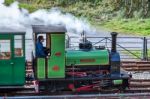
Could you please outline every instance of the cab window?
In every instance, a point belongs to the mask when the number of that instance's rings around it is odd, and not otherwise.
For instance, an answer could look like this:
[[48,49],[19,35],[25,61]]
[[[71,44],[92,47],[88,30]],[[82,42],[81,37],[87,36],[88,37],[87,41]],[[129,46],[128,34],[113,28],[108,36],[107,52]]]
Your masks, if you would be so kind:
[[[44,40],[40,43],[42,43],[42,47],[44,47],[40,49],[42,49],[42,51],[37,48],[36,49],[36,53],[37,51],[36,56],[39,57],[46,57],[50,56],[50,35],[46,34],[38,34],[36,38],[36,48],[39,44],[39,37],[42,36]],[[40,54],[40,52],[41,52],[41,53]],[[43,53],[45,54],[42,54]]]
[[6,59],[6,60],[11,58],[11,43],[10,45],[11,41],[9,40],[0,40],[0,59]]
[[14,43],[15,53],[15,57],[22,57],[23,55],[23,43],[22,39],[23,39],[22,35],[15,35],[14,38]]

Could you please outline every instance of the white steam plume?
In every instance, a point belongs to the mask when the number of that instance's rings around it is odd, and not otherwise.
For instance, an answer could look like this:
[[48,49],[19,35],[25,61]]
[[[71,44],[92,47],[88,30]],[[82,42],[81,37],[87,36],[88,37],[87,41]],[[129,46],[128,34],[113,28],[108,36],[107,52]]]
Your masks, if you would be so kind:
[[3,4],[4,2],[4,0],[0,0],[0,4]]
[[0,26],[3,27],[9,27],[13,26],[18,27],[24,27],[24,25],[28,23],[29,25],[28,18],[29,17],[25,16],[25,10],[20,10],[18,6],[18,2],[16,2],[7,7],[8,6],[3,5],[1,0],[0,9]]
[[90,26],[88,25],[87,24],[87,23],[79,19],[78,19],[72,15],[70,14],[64,14],[59,10],[54,8],[48,11],[46,10],[41,9],[43,10],[39,10],[31,14],[30,15],[30,19],[35,22],[31,22],[34,23],[38,23],[37,21],[41,20],[46,25],[52,24],[53,25],[59,25],[57,24],[65,25],[68,31],[69,32],[80,33],[84,30],[90,31],[88,30],[90,30]]
[[4,0],[0,0],[0,4],[4,3]]
[[[41,25],[59,25],[59,24],[63,25],[67,28],[67,32],[72,33],[74,33],[79,34],[83,32],[83,30],[88,33],[92,33],[94,31],[90,31],[92,30],[88,23],[84,20],[84,21],[75,17],[72,15],[67,13],[67,14],[62,13],[59,9],[53,8],[49,10],[41,9],[34,12],[30,14],[26,9],[19,9],[18,2],[15,2],[9,6],[6,6],[3,4],[4,0],[0,0],[0,27],[14,27],[15,25],[15,29],[17,27],[22,28],[26,28],[30,27],[30,29],[32,25],[40,24]],[[30,34],[26,34],[31,37],[31,33]]]

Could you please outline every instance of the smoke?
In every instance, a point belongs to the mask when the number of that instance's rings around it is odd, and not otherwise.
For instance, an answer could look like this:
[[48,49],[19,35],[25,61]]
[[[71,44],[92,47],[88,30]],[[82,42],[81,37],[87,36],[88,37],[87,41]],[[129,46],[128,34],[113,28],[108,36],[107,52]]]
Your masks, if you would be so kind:
[[[90,28],[90,26],[86,24],[89,24],[84,21],[73,16],[73,15],[66,13],[68,14],[63,14],[60,10],[56,8],[52,8],[52,9],[48,11],[43,9],[41,10],[39,10],[31,14],[30,15],[30,19],[35,22],[31,22],[33,23],[37,23],[40,21],[42,22],[43,20],[43,24],[48,25],[58,25],[60,24],[66,26],[66,27],[68,31],[68,32],[79,33],[83,32],[83,30],[89,30]],[[36,22],[37,20],[38,22]]]
[[4,0],[0,0],[0,4],[4,3]]
[[[31,28],[32,25],[64,25],[66,28],[68,33],[72,33],[79,34],[83,32],[84,30],[87,33],[92,33],[94,32],[90,30],[93,30],[86,20],[83,20],[76,17],[68,13],[65,14],[61,12],[58,8],[53,8],[49,10],[43,9],[38,10],[32,13],[30,13],[25,9],[20,9],[18,5],[18,2],[15,2],[9,6],[6,6],[2,3],[4,3],[4,0],[0,0],[0,27],[4,27],[27,28]],[[31,33],[27,33],[28,37],[30,37],[32,36]]]
[[17,28],[22,27],[23,27],[25,26],[23,25],[28,23],[28,17],[25,16],[24,11],[25,10],[20,10],[18,6],[18,2],[16,2],[12,4],[8,7],[2,4],[3,2],[3,0],[1,0],[0,3],[0,26],[3,27],[19,27]]

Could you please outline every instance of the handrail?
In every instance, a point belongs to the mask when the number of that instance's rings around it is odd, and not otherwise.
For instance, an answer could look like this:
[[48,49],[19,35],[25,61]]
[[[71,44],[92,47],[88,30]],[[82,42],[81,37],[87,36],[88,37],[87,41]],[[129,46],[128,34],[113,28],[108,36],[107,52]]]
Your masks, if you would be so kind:
[[105,38],[93,44],[94,45],[95,45],[101,42],[106,39],[108,38]]

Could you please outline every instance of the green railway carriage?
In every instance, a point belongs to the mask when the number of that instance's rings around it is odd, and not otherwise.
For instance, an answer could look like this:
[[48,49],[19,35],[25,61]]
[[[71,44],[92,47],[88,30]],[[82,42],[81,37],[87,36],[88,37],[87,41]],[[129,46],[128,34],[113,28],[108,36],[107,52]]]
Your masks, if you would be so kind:
[[25,77],[26,73],[25,68],[25,32],[26,34],[25,30],[19,29],[1,28],[0,29],[0,87],[17,86],[23,86],[25,83]]

